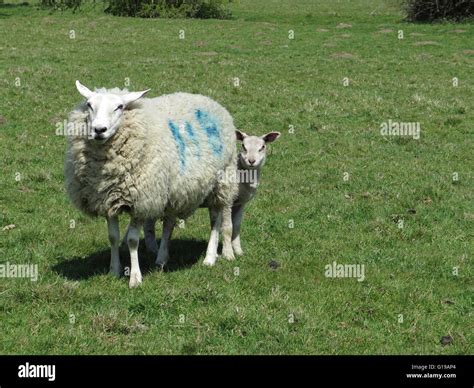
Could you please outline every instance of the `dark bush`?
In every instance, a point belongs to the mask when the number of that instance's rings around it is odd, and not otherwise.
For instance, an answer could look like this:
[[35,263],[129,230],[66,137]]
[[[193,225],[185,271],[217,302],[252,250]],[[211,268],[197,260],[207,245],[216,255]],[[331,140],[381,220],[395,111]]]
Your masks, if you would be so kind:
[[228,19],[231,15],[229,10],[225,7],[229,0],[105,0],[109,4],[105,11],[114,15],[121,16],[134,16],[146,18],[152,18],[161,17],[172,18],[177,17],[204,18]]
[[474,0],[405,0],[405,7],[407,14],[407,18],[409,21],[430,22],[442,20],[460,21],[474,17]]

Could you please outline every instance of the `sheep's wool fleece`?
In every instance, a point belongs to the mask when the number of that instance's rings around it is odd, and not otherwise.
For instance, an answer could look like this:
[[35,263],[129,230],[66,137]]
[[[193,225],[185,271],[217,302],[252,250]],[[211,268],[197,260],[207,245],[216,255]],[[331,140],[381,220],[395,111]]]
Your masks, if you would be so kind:
[[[231,203],[236,187],[233,183],[222,184],[222,172],[234,168],[236,164],[235,129],[232,118],[226,109],[208,97],[184,93],[176,93],[155,98],[142,98],[125,109],[120,127],[114,135],[102,144],[83,135],[73,135],[68,137],[65,165],[66,189],[75,206],[89,215],[110,217],[126,210],[133,217],[143,220],[147,218],[159,218],[169,214],[182,218],[188,217],[208,196],[215,202]],[[71,112],[69,117],[70,125],[87,125],[88,111],[84,102]],[[110,93],[115,90],[103,91]]]

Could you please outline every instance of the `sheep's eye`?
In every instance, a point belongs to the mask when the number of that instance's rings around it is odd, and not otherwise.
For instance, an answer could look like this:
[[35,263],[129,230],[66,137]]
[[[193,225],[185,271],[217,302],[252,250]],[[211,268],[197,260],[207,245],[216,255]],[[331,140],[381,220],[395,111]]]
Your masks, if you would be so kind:
[[87,105],[89,109],[93,110],[93,109],[90,103],[88,102],[87,101]]
[[247,151],[246,146],[245,148],[244,144],[242,144],[242,149],[245,151]]
[[263,145],[259,150],[259,152],[261,152],[265,149],[265,145]]
[[122,110],[123,109],[123,105],[121,104],[114,110]]

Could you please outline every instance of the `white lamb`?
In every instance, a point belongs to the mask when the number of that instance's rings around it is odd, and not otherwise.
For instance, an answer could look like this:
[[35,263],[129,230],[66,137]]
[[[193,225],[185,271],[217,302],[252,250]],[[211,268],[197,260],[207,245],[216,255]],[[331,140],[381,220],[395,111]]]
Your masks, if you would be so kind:
[[[232,242],[230,246],[226,238],[228,234],[228,230],[223,230],[224,241],[222,255],[226,258],[230,260],[234,258],[234,254],[239,255],[243,254],[240,238],[240,232],[244,209],[247,203],[254,198],[260,182],[261,174],[261,170],[266,160],[266,144],[274,141],[280,136],[280,132],[271,132],[262,136],[250,136],[241,131],[236,130],[236,135],[238,140],[242,141],[242,150],[239,152],[237,162],[237,173],[228,178],[232,179],[237,178],[238,186],[238,195],[235,199],[231,209],[226,206],[223,210],[223,224],[226,225],[232,224]],[[155,254],[158,250],[158,257],[165,257],[163,252],[167,255],[169,238],[172,232],[173,227],[164,222],[162,235],[159,250],[156,242],[155,231],[155,226],[156,220],[148,219],[145,224],[145,240],[147,249]],[[215,256],[212,260],[205,260],[204,264],[211,266],[215,264]],[[167,263],[168,256],[166,256],[166,260],[159,262],[163,265]]]
[[[170,232],[177,218],[188,218],[205,200],[209,209],[211,221],[211,232],[205,262],[216,261],[218,240],[222,217],[222,209],[231,207],[238,186],[230,180],[218,179],[223,171],[235,170],[236,156],[235,129],[232,118],[227,110],[208,97],[184,93],[177,93],[154,98],[142,98],[147,91],[137,92],[115,89],[97,89],[93,92],[76,80],[76,88],[86,100],[71,112],[68,127],[76,129],[75,133],[69,136],[65,165],[66,187],[72,202],[82,211],[93,216],[107,217],[111,254],[110,272],[117,276],[121,274],[119,251],[120,237],[118,215],[123,212],[130,213],[130,222],[127,239],[131,257],[130,288],[139,285],[142,281],[138,258],[139,233],[145,220],[163,218]],[[231,225],[224,222],[222,228],[226,244],[230,246]],[[163,255],[157,261],[167,256],[167,246]]]
[[270,132],[262,136],[250,136],[241,131],[236,130],[237,140],[242,141],[242,149],[238,155],[237,165],[240,172],[244,171],[253,172],[250,174],[238,174],[241,178],[238,187],[238,195],[233,204],[232,209],[232,244],[233,252],[237,255],[242,255],[243,253],[241,246],[240,236],[240,232],[244,209],[247,203],[255,197],[261,178],[261,170],[266,160],[266,144],[274,141],[280,136],[280,132]]

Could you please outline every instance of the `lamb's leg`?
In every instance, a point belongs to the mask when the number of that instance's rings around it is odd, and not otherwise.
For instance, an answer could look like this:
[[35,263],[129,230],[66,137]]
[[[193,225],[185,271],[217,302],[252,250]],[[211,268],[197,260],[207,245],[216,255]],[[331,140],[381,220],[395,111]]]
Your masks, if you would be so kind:
[[158,246],[156,240],[155,229],[156,219],[147,219],[145,222],[144,226],[145,244],[148,252],[152,254],[154,258],[155,257],[156,257],[158,253]]
[[169,259],[169,239],[170,239],[176,222],[176,218],[172,217],[166,217],[163,221],[163,230],[159,249],[156,260],[156,265],[162,269],[167,263]]
[[208,245],[205,259],[203,263],[205,265],[212,266],[215,264],[217,257],[217,252],[219,237],[219,232],[222,216],[222,209],[210,208],[209,211],[210,215],[211,227],[211,233]]
[[121,269],[119,253],[120,232],[119,227],[118,217],[111,217],[107,218],[108,230],[108,235],[111,247],[111,252],[110,273],[116,277],[120,277],[121,273]]
[[128,231],[128,238],[127,242],[129,247],[131,264],[129,285],[131,289],[132,288],[136,287],[142,283],[142,276],[139,265],[138,254],[138,250],[140,234],[142,224],[136,220],[131,220]]
[[230,261],[235,259],[231,241],[232,237],[232,209],[229,205],[223,208],[222,217],[222,227],[223,243],[222,256]]
[[244,206],[242,205],[232,207],[232,245],[235,255],[242,255],[243,253],[241,246],[240,237],[240,229],[243,216]]

